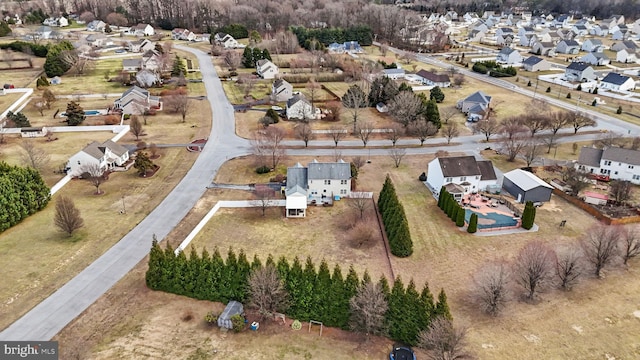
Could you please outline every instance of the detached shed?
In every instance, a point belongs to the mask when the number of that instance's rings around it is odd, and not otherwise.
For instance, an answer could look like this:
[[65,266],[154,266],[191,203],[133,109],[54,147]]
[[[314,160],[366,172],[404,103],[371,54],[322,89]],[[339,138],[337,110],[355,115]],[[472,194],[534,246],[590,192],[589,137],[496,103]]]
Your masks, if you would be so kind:
[[239,314],[243,314],[243,306],[240,302],[234,301],[230,301],[226,306],[223,312],[218,318],[218,326],[221,328],[232,329],[233,325],[231,321],[231,317]]
[[606,194],[602,194],[593,192],[585,191],[583,195],[585,203],[596,205],[606,205],[608,200],[608,196]]
[[523,203],[527,201],[538,202],[546,202],[550,200],[553,188],[552,186],[548,184],[532,173],[520,169],[516,169],[504,174],[503,186],[504,190],[516,198],[518,202]]

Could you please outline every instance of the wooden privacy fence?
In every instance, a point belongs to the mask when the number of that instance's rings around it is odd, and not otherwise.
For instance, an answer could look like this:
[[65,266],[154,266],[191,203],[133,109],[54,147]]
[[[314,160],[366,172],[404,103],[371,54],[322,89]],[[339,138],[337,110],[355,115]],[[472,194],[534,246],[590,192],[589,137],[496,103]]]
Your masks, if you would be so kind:
[[624,217],[622,218],[612,218],[602,213],[597,209],[577,198],[563,192],[563,191],[554,188],[553,191],[554,194],[562,198],[593,216],[600,221],[607,225],[626,224],[640,222],[640,215]]

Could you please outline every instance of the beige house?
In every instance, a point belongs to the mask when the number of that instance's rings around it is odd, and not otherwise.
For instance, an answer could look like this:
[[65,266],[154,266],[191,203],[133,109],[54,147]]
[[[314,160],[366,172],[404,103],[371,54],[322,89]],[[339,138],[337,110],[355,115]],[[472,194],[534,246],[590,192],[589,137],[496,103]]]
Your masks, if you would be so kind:
[[122,96],[114,102],[114,108],[121,110],[123,114],[133,114],[138,115],[153,109],[158,110],[162,108],[162,105],[160,97],[150,95],[149,91],[146,90],[137,86],[134,86],[124,92]]

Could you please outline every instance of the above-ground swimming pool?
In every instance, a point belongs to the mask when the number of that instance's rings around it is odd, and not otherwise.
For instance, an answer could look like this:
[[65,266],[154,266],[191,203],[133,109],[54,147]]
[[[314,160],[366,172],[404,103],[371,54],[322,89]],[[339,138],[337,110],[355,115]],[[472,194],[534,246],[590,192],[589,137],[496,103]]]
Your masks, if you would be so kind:
[[491,212],[493,213],[484,214],[465,209],[465,220],[468,224],[472,213],[476,213],[478,217],[477,229],[485,229],[501,227],[510,227],[518,225],[518,220],[510,216],[498,213]]
[[[106,110],[85,110],[85,116],[94,116],[106,114]],[[63,117],[65,117],[67,113],[63,112],[58,116]]]

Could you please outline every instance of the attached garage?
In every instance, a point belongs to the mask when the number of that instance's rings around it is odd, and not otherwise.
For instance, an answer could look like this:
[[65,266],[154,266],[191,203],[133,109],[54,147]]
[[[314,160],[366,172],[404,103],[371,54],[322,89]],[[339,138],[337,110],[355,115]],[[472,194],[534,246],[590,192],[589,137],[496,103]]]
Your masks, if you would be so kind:
[[525,203],[526,201],[539,202],[546,202],[550,200],[553,188],[553,187],[542,180],[535,175],[529,172],[520,169],[516,169],[504,174],[503,189],[514,197],[518,202]]

